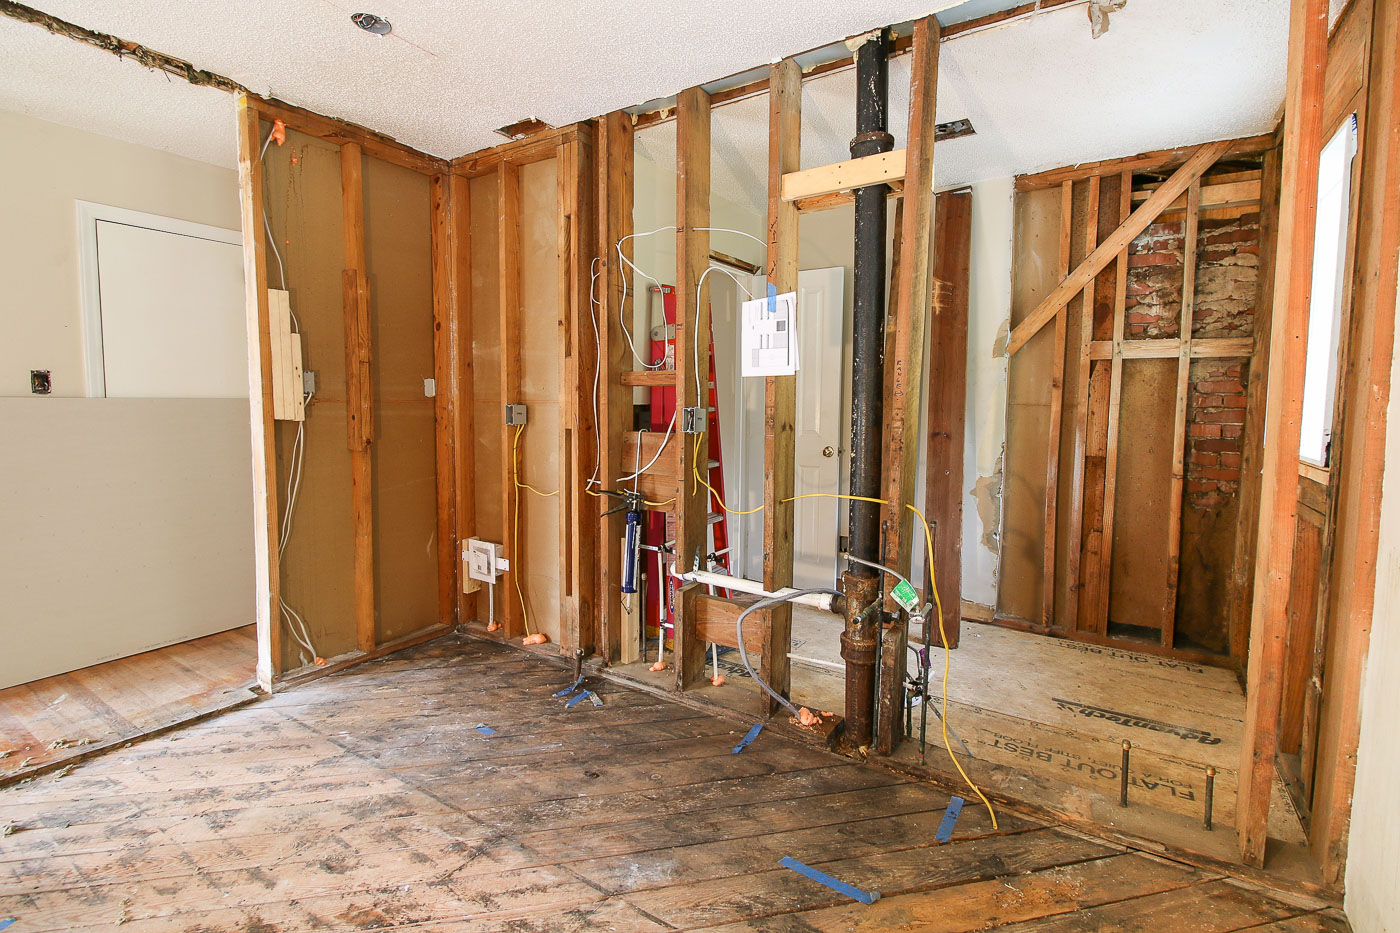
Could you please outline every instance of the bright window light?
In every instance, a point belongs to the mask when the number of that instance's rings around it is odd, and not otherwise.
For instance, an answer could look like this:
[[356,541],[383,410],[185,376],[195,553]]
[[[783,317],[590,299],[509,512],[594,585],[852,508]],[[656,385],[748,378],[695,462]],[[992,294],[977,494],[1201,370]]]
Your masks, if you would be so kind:
[[1342,301],[1349,215],[1352,163],[1356,150],[1356,119],[1354,115],[1347,119],[1322,150],[1320,159],[1315,240],[1299,455],[1301,459],[1317,466],[1328,467],[1338,369],[1338,351],[1342,319]]

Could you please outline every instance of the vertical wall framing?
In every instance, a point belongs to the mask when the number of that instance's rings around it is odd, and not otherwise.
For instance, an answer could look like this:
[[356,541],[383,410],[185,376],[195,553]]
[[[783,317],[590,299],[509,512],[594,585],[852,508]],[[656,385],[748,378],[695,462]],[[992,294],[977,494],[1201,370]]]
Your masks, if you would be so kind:
[[344,282],[345,308],[346,400],[348,443],[351,452],[354,559],[354,607],[358,651],[369,652],[375,648],[374,542],[373,519],[373,466],[369,447],[374,437],[372,342],[364,243],[363,155],[358,143],[346,143],[341,146],[345,255]]
[[1265,434],[1269,441],[1263,453],[1258,540],[1247,679],[1247,701],[1239,778],[1236,821],[1242,861],[1252,865],[1263,865],[1282,696],[1283,661],[1297,513],[1299,427],[1305,363],[1315,221],[1318,160],[1322,144],[1322,95],[1327,51],[1328,7],[1326,0],[1292,0],[1280,204],[1280,236],[1276,257]]
[[264,214],[261,164],[258,155],[261,144],[260,117],[245,94],[237,102],[241,219],[244,242],[244,266],[249,354],[250,415],[254,509],[256,612],[255,620],[258,646],[257,679],[263,690],[271,693],[281,657],[280,616],[280,584],[277,518],[279,514],[276,475],[276,461],[269,310],[266,275],[267,260],[262,221]]
[[438,593],[439,622],[455,625],[458,608],[458,565],[455,542],[459,525],[455,450],[457,446],[457,405],[462,389],[459,373],[459,328],[455,245],[453,241],[458,229],[455,202],[455,178],[445,172],[431,176],[430,199],[432,243],[434,394]]
[[[800,170],[801,112],[801,68],[794,59],[785,59],[770,68],[769,91],[768,188],[768,281],[781,295],[798,290],[798,217],[795,203],[781,199],[782,175]],[[794,510],[791,498],[795,491],[795,451],[796,375],[765,378],[763,557],[763,584],[771,592],[792,585]],[[760,674],[775,691],[788,697],[790,688],[791,603],[780,603],[768,609]],[[766,692],[760,699],[760,712],[770,715],[780,707]]]
[[[592,291],[598,297],[599,380],[598,419],[601,435],[598,456],[597,488],[611,488],[613,479],[626,473],[622,468],[622,438],[632,424],[632,390],[622,384],[622,373],[626,367],[626,347],[620,321],[631,318],[631,295],[625,288],[625,271],[616,244],[632,233],[634,151],[631,115],[619,111],[598,119],[597,160],[597,280]],[[624,614],[620,605],[623,514],[617,512],[600,519],[595,608],[599,626],[598,647],[606,662],[627,663],[638,659],[637,632],[623,632]],[[609,496],[596,497],[596,511],[605,512],[617,505]],[[620,246],[623,256],[630,261],[633,242],[629,239]]]
[[[936,17],[931,16],[916,22],[911,53],[910,105],[902,225],[898,259],[899,276],[889,305],[893,333],[888,336],[885,369],[882,480],[883,563],[907,577],[911,572],[912,534],[915,527],[914,515],[907,506],[915,502],[914,488],[918,448],[920,394],[926,326],[932,304],[931,244],[934,217],[933,166],[940,30]],[[900,621],[883,632],[880,686],[877,702],[877,751],[889,754],[903,737],[904,677],[907,657],[907,625]],[[887,599],[886,609],[895,609],[892,599]]]
[[969,318],[971,231],[973,193],[969,190],[940,193],[935,201],[934,248],[935,311],[929,323],[929,383],[925,510],[934,532],[934,552],[925,558],[930,561],[929,585],[936,584],[943,608],[942,633],[950,648],[959,646],[961,625],[961,562],[966,382]]
[[[708,292],[696,293],[709,262],[710,244],[709,225],[710,177],[710,97],[702,89],[694,88],[679,93],[677,103],[677,196],[676,361],[675,372],[678,422],[684,409],[706,405],[705,383],[709,366],[709,313]],[[681,442],[676,508],[676,565],[679,570],[707,569],[706,554],[710,493],[692,478],[709,456],[703,417],[697,434],[684,434],[677,423],[675,439]],[[701,678],[705,663],[704,643],[697,626],[696,600],[704,588],[693,584],[680,588],[675,631],[676,690],[685,690]]]
[[1310,843],[1326,884],[1339,885],[1343,877],[1354,786],[1363,669],[1369,644],[1374,598],[1387,409],[1391,399],[1391,365],[1394,353],[1398,263],[1400,259],[1400,0],[1373,0],[1361,148],[1359,210],[1353,278],[1350,354],[1339,391],[1347,399],[1346,426],[1334,459],[1340,471],[1332,554],[1327,678],[1320,717]]
[[564,480],[560,488],[562,558],[564,571],[561,587],[561,636],[565,653],[594,653],[597,643],[595,574],[600,532],[598,498],[588,495],[586,484],[597,462],[599,435],[596,430],[595,379],[601,354],[601,332],[595,337],[596,316],[591,303],[595,252],[594,169],[595,142],[592,124],[579,124],[576,133],[561,138],[558,154],[560,281],[560,310],[563,324],[560,468]]

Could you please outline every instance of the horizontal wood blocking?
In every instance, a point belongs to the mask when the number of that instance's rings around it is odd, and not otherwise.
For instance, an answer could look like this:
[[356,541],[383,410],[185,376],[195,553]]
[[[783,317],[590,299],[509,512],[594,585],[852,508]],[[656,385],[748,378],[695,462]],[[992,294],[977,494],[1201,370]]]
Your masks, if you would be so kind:
[[[680,466],[681,443],[675,431],[667,440],[665,432],[631,431],[623,435],[621,469],[627,475],[655,460],[637,480],[637,489],[644,498],[657,503],[674,498],[677,494]],[[632,488],[632,481],[618,484],[627,489]],[[660,450],[664,441],[666,449]]]
[[249,108],[257,112],[262,119],[270,123],[277,120],[298,131],[335,144],[356,143],[366,155],[425,174],[436,174],[446,170],[449,163],[445,160],[430,156],[396,141],[389,137],[345,121],[326,116],[274,99],[266,99],[250,94],[246,97]]
[[[824,210],[854,202],[854,193],[848,189],[814,196],[798,198],[794,204],[797,211],[808,213]],[[902,179],[893,179],[887,182],[890,198],[895,199],[902,198],[904,183]]]
[[620,375],[621,383],[626,386],[643,387],[674,387],[676,383],[676,370],[664,370],[649,370],[623,371]]
[[[1198,208],[1203,211],[1228,207],[1235,207],[1259,204],[1261,195],[1261,181],[1257,177],[1251,180],[1244,180],[1212,184],[1203,184],[1200,189],[1200,200]],[[1146,201],[1157,186],[1146,186],[1132,194],[1134,203]],[[1183,210],[1187,207],[1187,195],[1182,195],[1164,209],[1164,213]]]
[[[1253,337],[1237,338],[1209,338],[1190,341],[1189,351],[1190,357],[1196,359],[1250,357],[1253,351]],[[1180,356],[1182,349],[1179,339],[1158,339],[1126,340],[1121,343],[1122,359],[1174,359]],[[1090,345],[1090,360],[1108,360],[1113,358],[1113,340],[1095,340]]]
[[[716,596],[702,594],[697,596],[695,606],[697,630],[701,641],[728,647],[738,648],[736,623],[746,604]],[[745,650],[752,655],[763,652],[769,621],[768,610],[757,610],[744,620],[744,640]]]
[[[1169,172],[1181,166],[1196,152],[1198,147],[1193,146],[1153,151],[1123,158],[1098,161],[1058,168],[1039,173],[1018,176],[1015,185],[1017,192],[1056,187],[1068,180],[1072,181],[1130,171],[1144,174]],[[1272,133],[1230,141],[1221,158],[1261,154],[1274,146],[1276,141]]]
[[905,174],[906,150],[896,150],[782,175],[782,201],[791,201],[902,179]]

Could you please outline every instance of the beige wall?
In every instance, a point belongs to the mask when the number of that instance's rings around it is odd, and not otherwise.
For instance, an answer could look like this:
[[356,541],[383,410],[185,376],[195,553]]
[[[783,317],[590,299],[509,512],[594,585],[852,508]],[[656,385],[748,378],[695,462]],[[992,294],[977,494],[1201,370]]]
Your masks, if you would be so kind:
[[[5,281],[6,300],[0,303],[0,396],[29,396],[29,370],[50,369],[55,396],[81,396],[86,394],[78,284],[76,200],[84,200],[237,230],[240,226],[236,171],[9,112],[0,113],[0,177],[5,178],[5,208],[0,213],[0,280]],[[232,108],[230,102],[229,147],[234,146]]]
[[1389,933],[1400,930],[1400,806],[1396,802],[1395,789],[1400,783],[1400,747],[1394,735],[1400,710],[1400,404],[1396,404],[1395,390],[1400,387],[1400,354],[1396,356],[1391,373],[1392,397],[1387,420],[1386,470],[1383,481],[1375,599],[1370,646],[1362,683],[1361,728],[1346,873],[1346,911],[1357,933]]
[[0,549],[0,688],[250,623],[254,619],[250,455],[246,399],[54,399],[0,399],[0,426],[9,442],[0,445],[0,515],[4,515]]

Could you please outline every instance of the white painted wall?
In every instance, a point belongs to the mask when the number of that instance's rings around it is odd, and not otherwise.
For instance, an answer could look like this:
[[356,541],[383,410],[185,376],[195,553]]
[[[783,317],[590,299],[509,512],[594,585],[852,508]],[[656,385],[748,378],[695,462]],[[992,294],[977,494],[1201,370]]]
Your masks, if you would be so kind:
[[[82,398],[86,392],[78,262],[78,201],[82,200],[236,230],[240,227],[237,176],[234,171],[18,114],[0,111],[0,175],[8,179],[0,219],[0,276],[7,294],[0,307],[0,559],[0,688],[253,622],[251,453],[246,394],[241,398],[163,399]],[[177,336],[159,329],[146,335],[155,359],[216,353],[215,348],[182,346]],[[51,370],[55,397],[35,397],[29,393],[29,369]],[[223,331],[247,354],[242,308],[224,308],[236,318]]]
[[[241,228],[236,171],[9,112],[0,111],[0,177],[6,178],[4,211],[0,211],[0,280],[5,282],[6,300],[0,303],[0,396],[29,396],[29,370],[50,369],[56,397],[85,395],[78,279],[78,236],[74,201],[85,200],[231,229]],[[230,110],[229,137],[232,146],[233,121]]]
[[[1400,407],[1393,393],[1387,420],[1386,468],[1383,482],[1376,587],[1370,647],[1364,673],[1361,702],[1361,728],[1346,873],[1346,913],[1357,933],[1393,933],[1400,930],[1400,806],[1396,805],[1395,788],[1400,785],[1400,746],[1394,738],[1400,704]],[[1392,394],[1400,384],[1400,354],[1396,354],[1391,373]]]

